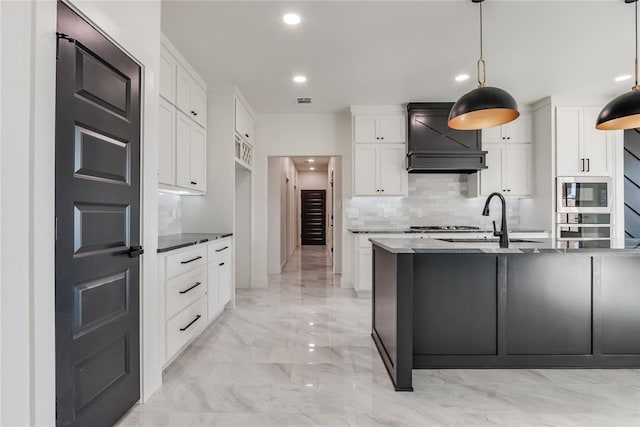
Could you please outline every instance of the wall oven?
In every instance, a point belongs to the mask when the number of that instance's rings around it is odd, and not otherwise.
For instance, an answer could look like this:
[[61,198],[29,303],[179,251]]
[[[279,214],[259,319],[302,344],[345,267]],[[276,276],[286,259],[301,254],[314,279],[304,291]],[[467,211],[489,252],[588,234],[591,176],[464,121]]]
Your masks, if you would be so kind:
[[608,248],[612,237],[611,214],[607,213],[557,213],[557,232],[556,236],[559,242],[560,247],[565,248]]
[[607,177],[557,177],[557,214],[585,213],[597,213],[610,214],[612,209],[613,197],[613,190],[611,184],[611,179]]

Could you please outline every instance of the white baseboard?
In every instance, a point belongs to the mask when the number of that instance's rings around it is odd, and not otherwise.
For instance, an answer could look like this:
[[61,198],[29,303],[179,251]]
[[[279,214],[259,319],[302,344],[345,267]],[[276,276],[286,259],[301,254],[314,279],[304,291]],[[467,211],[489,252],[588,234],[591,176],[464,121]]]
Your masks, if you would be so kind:
[[362,290],[358,291],[354,290],[354,292],[359,299],[370,299],[372,296],[372,291],[368,290]]
[[268,278],[264,277],[266,278],[253,279],[251,288],[267,288],[268,286]]

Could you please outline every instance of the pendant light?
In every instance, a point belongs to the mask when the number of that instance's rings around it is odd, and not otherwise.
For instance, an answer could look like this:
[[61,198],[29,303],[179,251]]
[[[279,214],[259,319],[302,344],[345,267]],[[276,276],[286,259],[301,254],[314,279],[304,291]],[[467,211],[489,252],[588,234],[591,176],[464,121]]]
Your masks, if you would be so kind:
[[483,55],[483,27],[482,0],[472,0],[473,3],[479,3],[480,9],[480,58],[477,63],[478,87],[462,96],[454,105],[449,115],[448,127],[459,130],[480,130],[506,124],[518,118],[520,114],[517,109],[517,103],[509,93],[499,88],[486,86],[486,66]]
[[596,128],[600,130],[620,130],[638,128],[640,127],[640,87],[638,83],[638,5],[637,0],[625,0],[625,3],[635,3],[635,83],[631,91],[617,97],[606,105],[599,115],[596,124]]

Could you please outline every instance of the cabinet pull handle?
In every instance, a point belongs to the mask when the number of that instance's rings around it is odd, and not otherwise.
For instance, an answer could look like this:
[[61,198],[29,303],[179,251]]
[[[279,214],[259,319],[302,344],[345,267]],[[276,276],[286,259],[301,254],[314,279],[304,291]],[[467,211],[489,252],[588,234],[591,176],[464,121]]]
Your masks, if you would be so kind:
[[181,264],[186,264],[196,261],[203,258],[201,257],[203,256],[198,256],[194,258],[186,261],[182,261]]
[[581,168],[581,172],[585,172],[585,159],[581,159],[581,164],[582,164]]
[[223,266],[226,264],[223,262],[218,264],[220,265],[218,266]]
[[193,181],[189,182],[193,185],[197,185],[197,182]]
[[193,116],[197,116],[198,115],[196,111],[192,110],[191,109],[191,113]]
[[201,315],[197,315],[195,319],[190,322],[189,324],[182,328],[180,328],[180,331],[185,331],[190,327],[202,317]]
[[384,189],[381,189],[381,192],[384,192]]
[[248,138],[251,136],[249,134],[245,134],[245,137]]
[[187,289],[179,292],[181,294],[185,294],[192,290],[202,284],[200,283],[202,282],[196,282],[194,285]]
[[230,247],[226,246],[220,249],[215,250],[215,252],[220,252],[229,248]]
[[587,172],[590,172],[590,158],[588,158],[586,159],[587,163]]

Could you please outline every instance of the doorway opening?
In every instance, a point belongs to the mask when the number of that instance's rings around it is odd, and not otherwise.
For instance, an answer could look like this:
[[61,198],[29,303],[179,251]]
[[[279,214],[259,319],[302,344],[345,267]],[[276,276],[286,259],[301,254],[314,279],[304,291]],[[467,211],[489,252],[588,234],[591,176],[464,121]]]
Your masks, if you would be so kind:
[[326,156],[292,156],[290,157],[270,157],[268,161],[268,252],[267,257],[269,274],[280,274],[287,262],[298,248],[304,247],[323,248],[334,275],[341,273],[342,228],[341,200],[342,176],[342,157]]

